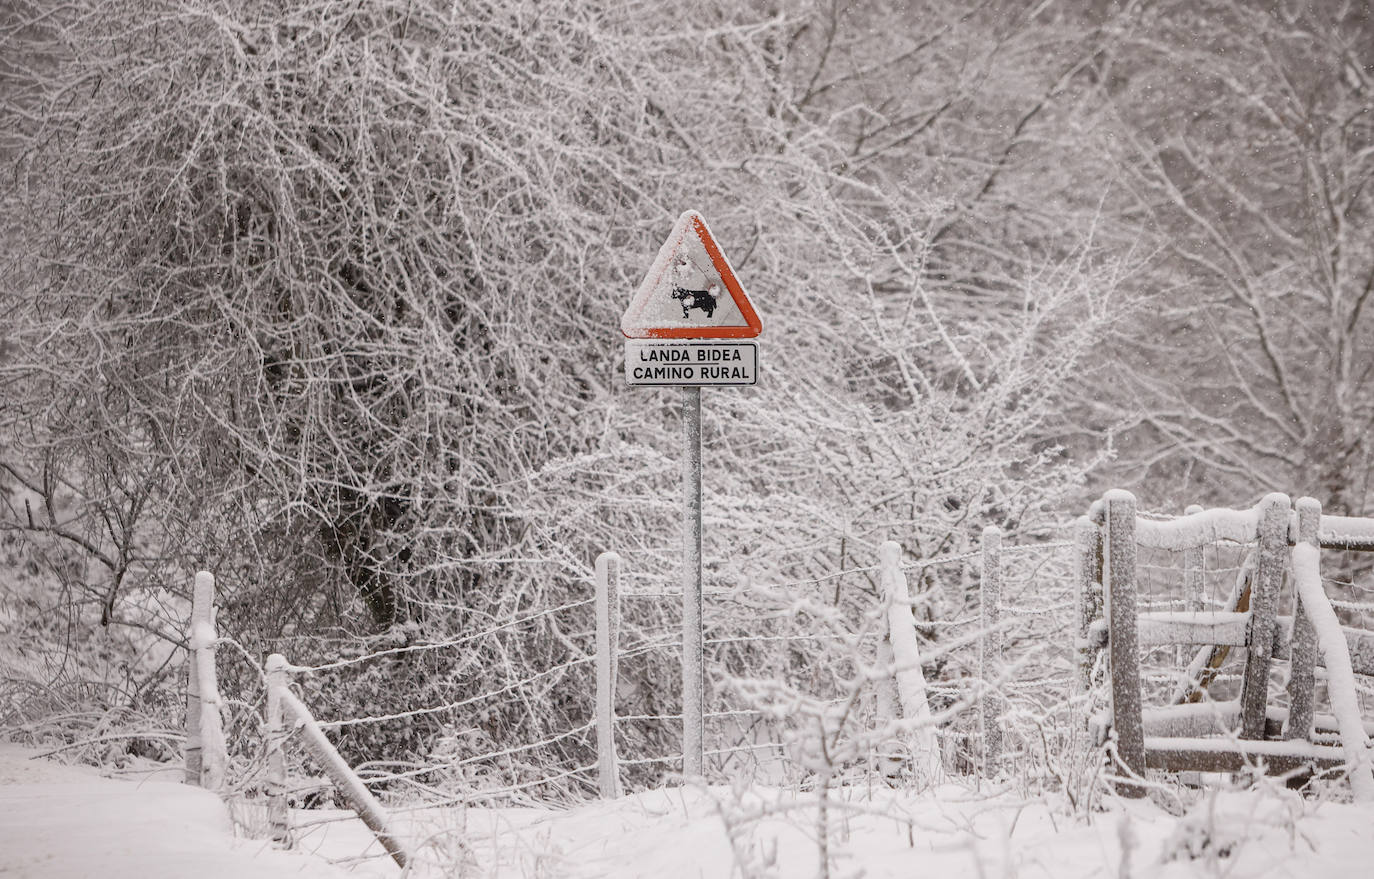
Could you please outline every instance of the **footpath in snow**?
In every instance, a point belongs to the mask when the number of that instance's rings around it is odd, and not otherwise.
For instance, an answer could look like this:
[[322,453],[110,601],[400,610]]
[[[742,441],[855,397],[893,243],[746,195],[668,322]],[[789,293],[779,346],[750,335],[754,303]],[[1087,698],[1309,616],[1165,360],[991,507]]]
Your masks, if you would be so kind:
[[345,872],[320,858],[301,853],[274,851],[267,842],[235,838],[227,809],[217,795],[173,781],[176,775],[168,773],[138,781],[103,778],[92,770],[33,758],[39,752],[0,742],[0,876],[42,879],[269,879],[340,879],[364,877],[366,872]]
[[[1307,800],[1280,788],[1243,792],[1188,792],[1194,800],[1179,818],[1147,800],[1115,803],[1088,822],[1010,792],[993,794],[947,785],[921,795],[865,786],[836,790],[830,800],[832,876],[1054,879],[1200,879],[1204,877],[1366,879],[1374,862],[1374,810],[1369,806]],[[393,816],[417,856],[410,877],[541,877],[689,879],[810,879],[818,874],[815,845],[817,814],[814,794],[759,788],[736,790],[666,789],[565,810],[528,808],[430,810]],[[301,851],[279,852],[263,841],[235,838],[226,806],[208,792],[176,783],[173,771],[142,781],[105,779],[90,770],[31,759],[36,752],[0,742],[0,877],[131,879],[399,879],[401,871],[385,858],[360,823],[339,812],[296,812],[296,822],[318,824],[301,832]]]

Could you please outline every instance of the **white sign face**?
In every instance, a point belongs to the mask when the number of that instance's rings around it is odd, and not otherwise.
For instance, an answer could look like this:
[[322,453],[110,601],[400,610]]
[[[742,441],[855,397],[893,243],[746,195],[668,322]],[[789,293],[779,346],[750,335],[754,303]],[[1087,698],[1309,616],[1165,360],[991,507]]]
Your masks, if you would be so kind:
[[757,384],[758,364],[757,343],[749,341],[683,340],[648,340],[632,339],[625,342],[625,373],[627,382],[632,385],[661,386],[747,386]]

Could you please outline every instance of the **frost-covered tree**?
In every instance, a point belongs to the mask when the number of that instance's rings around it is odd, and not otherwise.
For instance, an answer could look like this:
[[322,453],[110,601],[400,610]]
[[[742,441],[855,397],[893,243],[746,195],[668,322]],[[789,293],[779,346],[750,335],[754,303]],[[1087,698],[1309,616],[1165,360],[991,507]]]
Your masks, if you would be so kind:
[[[1027,181],[1054,150],[1032,146],[1027,123],[954,137],[982,112],[1019,119],[1005,57],[1029,66],[1039,43],[1017,43],[1030,20],[991,21],[934,3],[940,27],[914,36],[888,4],[703,4],[687,19],[608,2],[470,3],[224,2],[19,3],[6,40],[5,189],[3,465],[10,501],[3,524],[92,565],[61,568],[77,608],[98,603],[104,622],[155,627],[176,641],[176,607],[150,623],[144,610],[160,588],[184,595],[193,567],[215,569],[222,585],[221,630],[251,639],[343,629],[434,639],[578,594],[596,551],[617,548],[635,571],[670,576],[675,562],[679,450],[676,395],[622,386],[617,315],[680,209],[703,210],[765,318],[760,387],[708,395],[708,555],[717,578],[802,577],[866,555],[891,536],[919,556],[967,546],[989,521],[1035,533],[1084,467],[1057,449],[1061,404],[1085,352],[1106,321],[1116,267],[1099,259],[1091,210],[1070,209],[1045,240],[987,223],[1011,210],[995,196],[1014,169]],[[375,704],[479,686],[498,660],[511,674],[567,656],[567,640],[550,636],[525,655],[463,657],[460,668],[404,667],[366,696]],[[931,191],[958,164],[980,169],[978,181]],[[574,700],[515,722],[537,725],[583,708]],[[893,71],[929,66],[916,97]],[[1057,95],[1058,72],[1036,81],[1038,92]]]
[[1237,504],[1271,490],[1318,496],[1332,513],[1367,514],[1372,510],[1370,428],[1374,420],[1374,314],[1374,250],[1365,231],[1374,208],[1374,115],[1374,21],[1366,4],[1333,2],[1268,5],[1219,2],[1142,4],[1113,53],[1102,60],[1103,112],[1112,116],[1124,198],[1114,203],[1140,230],[1140,243],[1151,253],[1150,268],[1132,280],[1149,304],[1125,336],[1123,370],[1098,400],[1102,423],[1123,412],[1129,420],[1122,447],[1122,475],[1152,497],[1180,505],[1197,500]]

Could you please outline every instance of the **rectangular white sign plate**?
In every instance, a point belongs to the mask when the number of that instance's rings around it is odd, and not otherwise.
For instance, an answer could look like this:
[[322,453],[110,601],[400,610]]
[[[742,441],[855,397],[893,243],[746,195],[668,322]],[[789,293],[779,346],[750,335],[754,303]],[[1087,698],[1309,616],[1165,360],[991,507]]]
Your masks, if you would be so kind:
[[751,341],[699,340],[664,340],[630,339],[625,342],[625,374],[628,384],[643,386],[748,386],[757,384],[758,362],[757,342]]

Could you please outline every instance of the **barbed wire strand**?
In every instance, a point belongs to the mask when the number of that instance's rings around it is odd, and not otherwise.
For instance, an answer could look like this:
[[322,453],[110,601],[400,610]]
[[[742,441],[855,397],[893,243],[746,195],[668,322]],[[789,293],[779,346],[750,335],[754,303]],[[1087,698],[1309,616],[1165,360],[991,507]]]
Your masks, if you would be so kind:
[[451,703],[383,715],[378,715],[318,722],[321,728],[333,729],[367,723],[377,723],[434,714],[452,710],[487,699],[496,697],[511,692],[545,677],[570,668],[595,661],[595,656],[588,656],[562,663],[496,690],[473,696]]
[[534,613],[499,624],[481,632],[467,635],[445,641],[392,648],[364,655],[313,666],[288,665],[287,670],[292,673],[312,673],[346,667],[386,656],[440,649],[457,646],[488,637],[500,631],[544,617],[595,603],[595,598],[581,600]]

